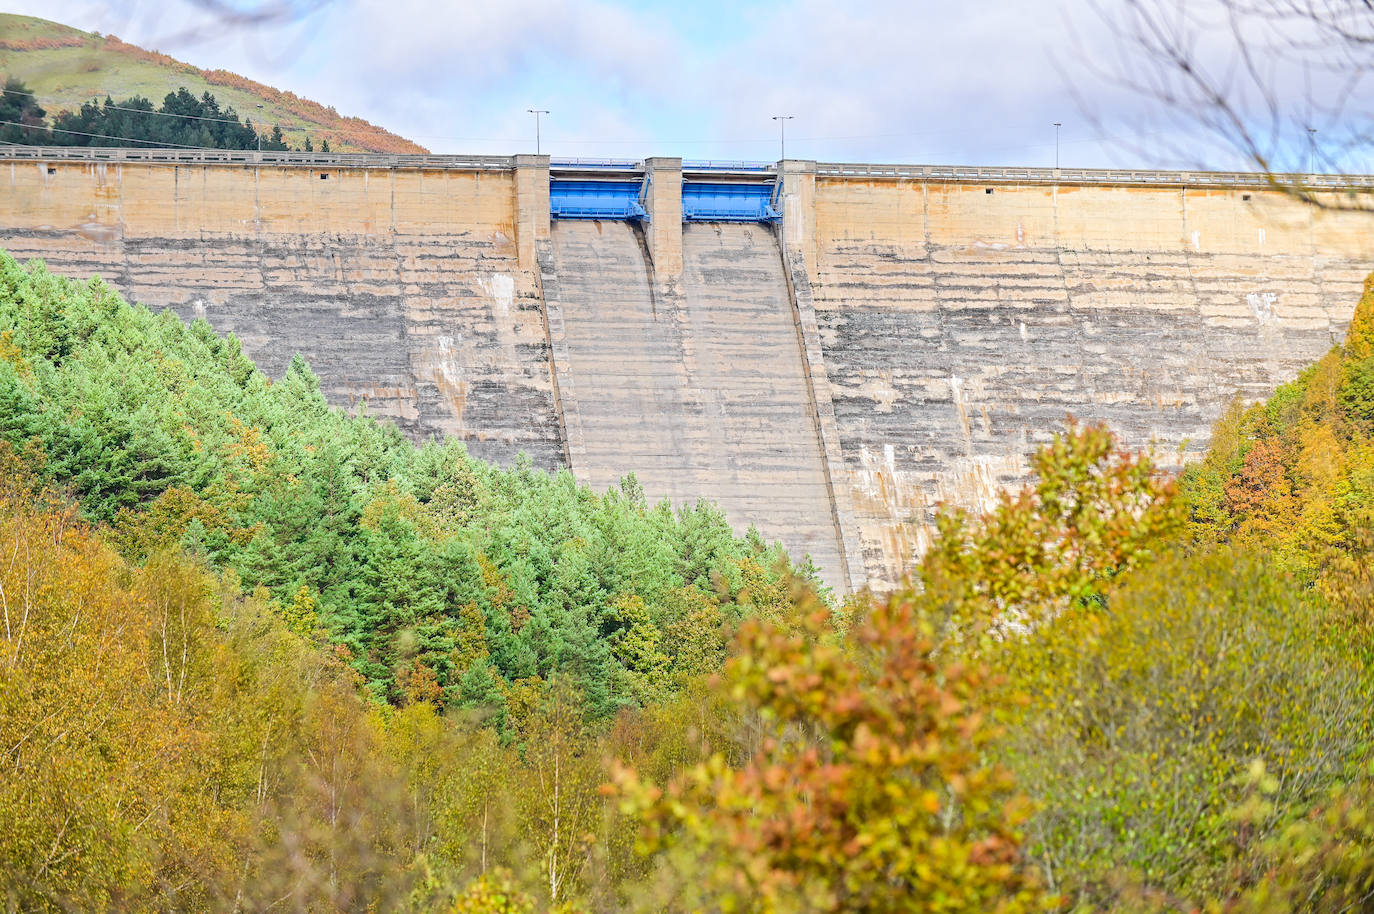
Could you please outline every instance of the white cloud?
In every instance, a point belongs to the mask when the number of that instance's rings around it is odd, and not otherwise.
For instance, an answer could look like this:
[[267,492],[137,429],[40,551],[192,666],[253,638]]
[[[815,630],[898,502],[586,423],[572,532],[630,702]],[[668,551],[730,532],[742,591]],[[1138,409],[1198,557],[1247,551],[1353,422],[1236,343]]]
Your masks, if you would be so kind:
[[[1054,156],[1054,121],[1061,121],[1064,164],[1158,164],[1169,146],[1181,146],[1178,122],[1152,116],[1150,103],[1107,84],[1102,74],[1115,68],[1122,52],[1091,0],[989,0],[976,4],[889,0],[839,5],[830,0],[764,0],[750,7],[709,0],[687,10],[664,3],[636,7],[630,1],[496,0],[437,3],[430,0],[336,0],[295,25],[213,36],[216,40],[160,49],[202,66],[221,66],[362,116],[440,151],[509,152],[530,147],[533,131],[528,106],[552,108],[545,136],[555,154],[773,158],[776,154],[774,114],[791,113],[789,154],[826,159],[1048,164]],[[9,6],[144,43],[182,33],[205,14],[187,0],[153,4],[147,0],[12,0]],[[1230,46],[1223,32],[1212,30],[1201,47],[1208,61],[1224,61]],[[1137,134],[1155,132],[1128,144],[1103,143],[1101,134]],[[1089,112],[1079,111],[1075,93],[1086,98]],[[1207,11],[1206,0],[1188,9]]]

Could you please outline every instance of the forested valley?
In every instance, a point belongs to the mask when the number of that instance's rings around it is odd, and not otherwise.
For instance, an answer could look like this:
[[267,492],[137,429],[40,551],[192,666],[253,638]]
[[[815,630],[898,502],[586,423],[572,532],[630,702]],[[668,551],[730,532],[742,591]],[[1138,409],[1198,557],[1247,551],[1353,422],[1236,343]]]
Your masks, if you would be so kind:
[[1206,458],[1173,475],[1153,455],[1125,451],[1106,429],[1072,422],[1033,458],[1034,482],[981,517],[945,510],[932,545],[900,592],[842,599],[822,587],[811,565],[750,533],[738,537],[714,506],[649,504],[628,467],[620,488],[596,494],[564,472],[485,465],[453,442],[415,447],[389,424],[329,407],[304,360],[273,381],[209,326],[128,304],[98,279],[78,283],[0,255],[0,899],[13,911],[877,912],[1082,910],[1263,912],[1367,910],[1374,895],[1374,669],[1374,278],[1341,345],[1261,405],[1236,404],[1218,423]]

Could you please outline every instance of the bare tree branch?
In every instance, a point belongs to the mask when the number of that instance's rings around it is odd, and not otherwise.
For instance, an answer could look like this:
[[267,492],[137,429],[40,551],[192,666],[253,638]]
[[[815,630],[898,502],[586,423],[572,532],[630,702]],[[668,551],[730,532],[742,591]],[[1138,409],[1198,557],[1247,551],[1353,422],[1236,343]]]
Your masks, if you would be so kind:
[[[1135,119],[1149,145],[1136,141],[1134,154],[1197,169],[1216,169],[1218,158],[1261,173],[1270,186],[1321,208],[1374,212],[1374,196],[1367,190],[1338,194],[1312,180],[1312,173],[1369,173],[1374,152],[1374,0],[1122,0],[1115,4],[1091,0],[1093,12],[1104,26],[1110,50],[1077,41],[1077,60],[1096,82],[1117,91],[1126,107],[1145,102],[1144,117]],[[1103,133],[1108,116],[1074,92],[1087,117]]]

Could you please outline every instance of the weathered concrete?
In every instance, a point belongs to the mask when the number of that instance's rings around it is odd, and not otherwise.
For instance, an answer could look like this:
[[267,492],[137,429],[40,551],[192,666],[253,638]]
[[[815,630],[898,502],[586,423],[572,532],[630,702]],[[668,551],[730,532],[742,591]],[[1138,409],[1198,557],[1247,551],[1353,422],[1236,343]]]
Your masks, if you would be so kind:
[[654,293],[637,228],[618,222],[559,221],[553,225],[553,257],[559,279],[559,303],[585,444],[585,461],[573,460],[574,473],[597,488],[609,487],[632,469],[650,499],[667,498],[680,505],[704,498],[717,502],[737,525],[755,524],[767,540],[781,540],[798,559],[809,553],[828,579],[843,586],[844,577],[793,315],[777,243],[767,226],[689,225],[680,235],[683,254],[682,295],[666,299]]
[[650,498],[669,497],[680,503],[700,496],[711,483],[713,439],[698,392],[692,385],[683,336],[684,315],[678,306],[660,307],[653,290],[638,228],[622,222],[556,221],[552,228],[553,263],[559,277],[559,299],[569,368],[558,373],[575,379],[586,460],[572,462],[575,475],[599,489],[616,485],[622,476],[634,471]]
[[768,540],[781,540],[796,558],[808,552],[829,583],[848,590],[849,577],[829,495],[827,473],[796,320],[776,236],[768,226],[732,224],[688,224],[683,231],[684,279],[687,300],[689,363],[695,370],[690,384],[703,400],[717,445],[710,491],[731,517],[748,518]]
[[1194,454],[1206,446],[1211,423],[1234,394],[1260,398],[1340,340],[1364,275],[1374,266],[1371,216],[1321,213],[1276,193],[1237,189],[1046,186],[821,177],[814,178],[814,234],[798,238],[797,249],[810,252],[811,283],[847,474],[870,574],[878,584],[891,584],[923,546],[938,502],[985,508],[998,491],[1026,479],[1026,454],[1057,430],[1069,412],[1086,421],[1107,421],[1132,447],[1155,444],[1168,461],[1185,445]]
[[549,157],[540,155],[519,155],[514,157],[516,196],[516,232],[519,267],[524,270],[537,270],[537,246],[542,242],[548,242],[550,235],[550,204]]
[[0,244],[18,258],[41,257],[57,272],[78,276],[99,274],[126,295],[152,307],[172,307],[185,318],[204,317],[220,332],[234,332],[265,372],[278,376],[298,351],[311,361],[331,402],[354,406],[365,399],[371,412],[391,417],[414,438],[457,435],[479,456],[508,461],[524,450],[538,466],[562,465],[564,450],[555,413],[544,322],[535,271],[521,267],[516,249],[515,170],[474,171],[71,163],[7,162],[6,189],[0,196]]
[[[296,350],[311,359],[332,402],[353,406],[363,399],[418,439],[457,434],[479,455],[508,462],[521,449],[544,468],[567,464],[599,488],[634,470],[652,496],[718,499],[732,520],[812,554],[835,586],[890,585],[913,562],[938,501],[978,507],[1025,478],[1027,453],[1073,415],[1108,422],[1132,444],[1198,452],[1230,396],[1262,397],[1341,338],[1364,275],[1374,266],[1374,216],[1312,210],[1246,176],[784,163],[780,235],[765,227],[681,225],[681,161],[649,161],[648,225],[548,222],[548,160],[538,157],[363,157],[99,150],[0,150],[0,246],[74,276],[99,273],[132,298],[234,331],[265,370],[278,375]],[[1314,178],[1369,188],[1374,178]]]
[[586,451],[586,442],[569,351],[566,324],[563,314],[561,286],[558,280],[551,238],[538,241],[537,255],[541,276],[541,288],[545,309],[545,326],[550,348],[551,362],[550,366],[560,430],[564,444],[564,465],[576,472],[588,466]]
[[645,160],[646,194],[644,204],[649,217],[644,228],[646,243],[654,274],[655,293],[661,297],[680,296],[683,267],[682,223],[682,160],[678,158],[656,157]]
[[824,457],[825,483],[831,512],[837,528],[846,589],[851,593],[870,585],[853,507],[852,494],[845,465],[811,287],[804,241],[814,236],[814,218],[808,226],[797,221],[814,214],[814,172],[806,163],[784,162],[781,173],[778,199],[785,216],[780,231],[785,274],[802,345],[801,354],[818,438]]

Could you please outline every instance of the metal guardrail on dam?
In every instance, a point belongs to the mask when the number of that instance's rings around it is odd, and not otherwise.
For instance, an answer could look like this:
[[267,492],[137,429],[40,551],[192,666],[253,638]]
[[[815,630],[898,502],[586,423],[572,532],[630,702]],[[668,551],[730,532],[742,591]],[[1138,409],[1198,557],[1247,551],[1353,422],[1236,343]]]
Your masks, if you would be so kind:
[[492,156],[289,152],[242,150],[131,149],[116,147],[56,147],[0,146],[0,159],[45,160],[64,160],[172,164],[226,164],[249,165],[324,166],[351,168],[395,168],[479,170],[511,170],[515,164],[514,156]]
[[1125,170],[1046,168],[817,163],[814,172],[820,177],[862,177],[990,182],[1164,185],[1231,186],[1260,187],[1274,185],[1289,187],[1324,189],[1374,188],[1374,175],[1318,174],[1273,174],[1237,172]]
[[[772,172],[776,170],[776,163],[742,160],[710,160],[682,159],[682,169],[687,172]],[[554,170],[565,169],[579,170],[590,169],[631,170],[642,170],[643,160],[630,159],[582,158],[555,158],[550,160],[550,168]]]
[[[817,176],[1006,183],[1245,187],[1278,186],[1320,190],[1374,189],[1374,175],[1342,174],[1274,174],[1235,172],[914,165],[847,163],[815,163],[814,172]],[[114,147],[41,147],[0,145],[0,160],[54,160],[176,164],[209,164],[465,170],[512,170],[515,166],[515,156],[428,155],[353,153],[285,152],[203,149],[134,149]],[[683,160],[683,173],[753,174],[777,172],[778,164],[735,161]],[[643,162],[625,159],[560,159],[551,161],[551,171],[643,172]]]

